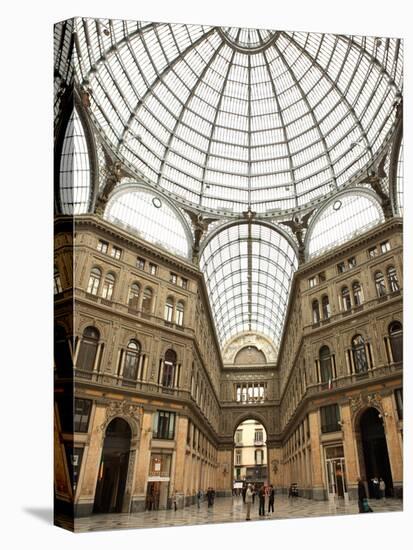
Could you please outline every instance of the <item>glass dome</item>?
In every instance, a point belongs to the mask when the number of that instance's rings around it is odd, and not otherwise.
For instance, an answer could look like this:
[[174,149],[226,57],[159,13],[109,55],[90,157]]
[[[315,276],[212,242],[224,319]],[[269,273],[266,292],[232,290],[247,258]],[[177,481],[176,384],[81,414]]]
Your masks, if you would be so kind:
[[232,216],[250,209],[260,216],[282,214],[291,209],[304,209],[322,196],[329,196],[359,176],[366,167],[373,162],[392,132],[395,115],[394,105],[401,92],[402,72],[401,40],[397,39],[276,31],[210,27],[198,25],[154,24],[106,20],[75,19],[76,40],[75,73],[80,85],[90,91],[92,121],[105,141],[136,177],[172,196],[183,204]]

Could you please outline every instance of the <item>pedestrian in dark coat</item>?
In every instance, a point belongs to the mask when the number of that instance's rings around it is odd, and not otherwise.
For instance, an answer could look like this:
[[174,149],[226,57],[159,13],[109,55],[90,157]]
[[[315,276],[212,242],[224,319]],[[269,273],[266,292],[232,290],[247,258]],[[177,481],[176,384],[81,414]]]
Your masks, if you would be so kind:
[[259,514],[260,516],[264,516],[265,514],[265,489],[263,485],[259,490],[258,496],[259,498]]
[[359,513],[365,513],[366,511],[364,505],[364,501],[367,501],[367,495],[365,486],[364,481],[360,478],[358,478],[358,501]]
[[270,485],[269,492],[269,498],[268,513],[272,512],[273,513],[274,513],[274,509],[275,491],[273,485]]

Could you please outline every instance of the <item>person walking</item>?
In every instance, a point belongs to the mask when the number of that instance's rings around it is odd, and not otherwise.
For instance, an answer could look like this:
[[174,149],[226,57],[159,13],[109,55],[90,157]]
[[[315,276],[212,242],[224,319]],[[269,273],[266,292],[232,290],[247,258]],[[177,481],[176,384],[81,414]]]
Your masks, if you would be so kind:
[[259,490],[258,496],[259,500],[259,516],[264,516],[265,514],[265,489],[263,485]]
[[208,505],[208,508],[212,506],[212,488],[210,487],[208,487],[207,493],[206,493]]
[[273,485],[270,485],[269,490],[269,499],[268,510],[268,514],[270,514],[270,512],[274,513],[274,509],[275,491]]
[[250,517],[251,507],[253,500],[253,493],[251,484],[248,484],[245,495],[246,513],[246,520],[250,520],[251,518]]
[[242,499],[244,504],[245,504],[245,500],[246,496],[247,486],[244,485],[242,489]]
[[373,512],[368,503],[366,489],[364,481],[360,478],[358,478],[358,501],[359,513]]
[[268,510],[268,514],[269,512],[269,495],[270,491],[268,486],[265,486],[264,489],[264,515],[266,515]]
[[203,494],[200,488],[197,493],[197,506],[199,510],[200,506],[200,505]]
[[177,511],[177,491],[175,491],[173,495],[173,499],[174,511]]

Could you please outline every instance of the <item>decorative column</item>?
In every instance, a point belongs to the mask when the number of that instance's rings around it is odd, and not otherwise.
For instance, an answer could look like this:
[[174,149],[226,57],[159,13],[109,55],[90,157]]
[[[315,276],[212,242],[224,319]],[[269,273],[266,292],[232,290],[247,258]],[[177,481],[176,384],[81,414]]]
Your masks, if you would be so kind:
[[391,471],[393,483],[394,496],[398,497],[402,497],[403,481],[403,456],[397,423],[397,413],[393,404],[392,395],[391,394],[382,397],[382,410],[383,422]]
[[343,445],[345,460],[347,486],[348,490],[349,499],[353,499],[357,500],[358,497],[357,492],[357,478],[361,475],[357,458],[356,439],[356,435],[353,428],[351,411],[349,404],[342,404],[340,407],[340,416],[342,424],[343,440]]
[[152,422],[152,412],[144,411],[142,419],[142,426],[139,453],[139,457],[135,464],[134,481],[133,486],[131,508],[131,512],[144,511],[147,485],[147,480],[149,471],[151,450]]
[[176,441],[175,473],[174,478],[174,489],[177,493],[177,501],[178,507],[183,507],[184,503],[185,466],[186,448],[186,443],[188,424],[188,418],[185,416],[179,416],[177,420]]

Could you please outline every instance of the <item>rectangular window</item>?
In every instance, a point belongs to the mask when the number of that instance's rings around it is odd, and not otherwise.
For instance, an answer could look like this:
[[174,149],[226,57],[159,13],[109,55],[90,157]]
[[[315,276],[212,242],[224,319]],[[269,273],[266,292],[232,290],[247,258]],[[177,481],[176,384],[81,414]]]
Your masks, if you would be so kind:
[[348,268],[351,269],[355,267],[356,267],[356,258],[354,257],[352,257],[348,259]]
[[166,439],[170,440],[174,439],[175,423],[175,413],[166,411],[157,411],[154,416],[153,438],[158,439]]
[[242,463],[242,450],[236,450],[236,452],[235,461],[237,465],[241,465]]
[[144,270],[145,268],[145,259],[138,257],[137,260],[136,267],[137,265],[138,269]]
[[319,279],[319,283],[322,283],[326,281],[326,276],[324,271],[322,272],[320,272],[318,276]]
[[381,253],[385,253],[389,251],[390,251],[391,247],[390,248],[390,243],[389,241],[385,241],[381,243],[380,244]]
[[156,264],[150,263],[149,264],[149,272],[151,275],[156,276],[157,274],[157,270],[158,266]]
[[340,425],[339,423],[340,419],[339,408],[338,404],[334,404],[320,408],[321,422],[321,433],[328,433],[338,431],[340,430]]
[[308,282],[309,288],[314,288],[312,287],[316,286],[317,282],[316,277],[312,277],[308,279]]
[[398,416],[399,420],[403,420],[403,393],[401,388],[395,390],[395,396],[397,411]]
[[337,269],[338,273],[344,273],[346,271],[346,267],[344,262],[339,262],[341,263],[337,264]]
[[152,453],[151,456],[149,472],[149,476],[164,477],[169,477],[171,468],[171,461],[172,455],[164,453]]
[[378,251],[377,246],[375,246],[370,248],[369,249],[367,254],[369,258],[372,258],[377,256],[378,255]]
[[87,433],[88,429],[92,401],[84,399],[75,399],[74,410],[74,431],[76,432]]
[[263,431],[261,430],[255,430],[254,437],[254,442],[259,444],[263,442]]
[[242,430],[236,430],[235,437],[235,443],[242,443]]
[[109,245],[109,243],[105,241],[101,240],[99,240],[97,246],[97,250],[102,253],[107,254]]
[[173,284],[177,284],[177,275],[174,273],[170,272],[170,277],[169,282]]
[[187,289],[188,285],[188,280],[185,278],[181,278],[181,286],[183,289]]
[[112,245],[111,256],[116,259],[120,259],[122,254],[122,249],[118,247]]

